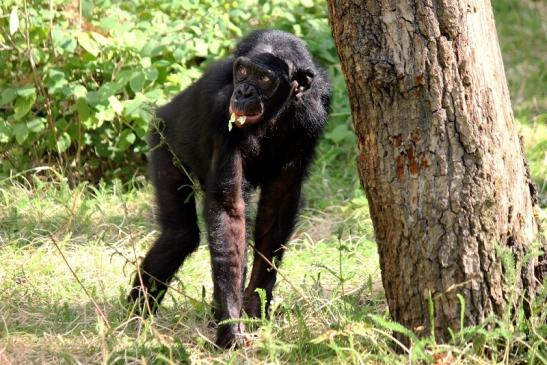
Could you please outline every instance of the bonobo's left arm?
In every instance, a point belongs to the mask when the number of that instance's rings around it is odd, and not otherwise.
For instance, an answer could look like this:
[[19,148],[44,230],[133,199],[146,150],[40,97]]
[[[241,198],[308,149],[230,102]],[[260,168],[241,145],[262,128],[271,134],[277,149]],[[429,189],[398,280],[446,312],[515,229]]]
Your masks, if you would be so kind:
[[276,270],[272,268],[270,263],[280,264],[286,245],[293,231],[299,206],[301,190],[304,173],[303,167],[292,166],[284,169],[276,179],[261,186],[261,194],[257,213],[255,230],[254,259],[252,271],[249,283],[245,291],[244,300],[244,308],[249,317],[260,318],[261,305],[259,295],[254,291],[258,288],[265,290],[266,298],[266,314],[272,297],[272,292],[276,279]]

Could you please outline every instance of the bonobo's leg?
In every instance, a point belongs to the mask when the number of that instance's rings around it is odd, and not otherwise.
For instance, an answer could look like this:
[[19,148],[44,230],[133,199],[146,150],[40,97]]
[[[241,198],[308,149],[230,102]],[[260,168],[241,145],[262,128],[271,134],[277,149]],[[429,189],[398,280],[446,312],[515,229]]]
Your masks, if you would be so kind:
[[[214,308],[215,319],[219,322],[229,319],[239,319],[241,315],[246,244],[245,235],[245,202],[243,186],[244,182],[241,159],[238,150],[230,150],[217,153],[219,157],[207,185],[207,193],[205,207],[205,212],[211,256],[213,280],[214,284]],[[243,342],[244,327],[242,323],[219,324],[216,342],[220,347],[228,347],[237,342]]]
[[[286,170],[274,181],[262,186],[256,219],[254,257],[253,266],[249,283],[245,291],[244,300],[244,310],[251,317],[261,317],[260,299],[255,290],[259,288],[264,289],[266,294],[266,314],[267,314],[272,296],[272,292],[276,279],[276,272],[269,263],[280,263],[285,249],[285,245],[289,239],[295,224],[299,203],[302,181],[302,171],[292,170]],[[269,262],[265,261],[264,256]]]
[[[188,255],[197,249],[199,242],[199,233],[193,188],[189,177],[177,167],[173,165],[173,156],[166,148],[161,147],[154,150],[151,154],[151,165],[150,172],[152,181],[155,187],[158,213],[158,219],[161,230],[160,236],[146,255],[135,278],[129,299],[139,300],[141,310],[146,310],[145,304],[154,311],[163,298],[169,282]],[[148,304],[145,299],[149,299]]]

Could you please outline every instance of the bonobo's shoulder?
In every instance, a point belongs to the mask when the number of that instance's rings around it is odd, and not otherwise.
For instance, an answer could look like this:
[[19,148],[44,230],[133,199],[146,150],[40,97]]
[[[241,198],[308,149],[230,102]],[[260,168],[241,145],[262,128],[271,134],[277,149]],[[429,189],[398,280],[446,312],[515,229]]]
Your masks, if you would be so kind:
[[201,83],[200,92],[204,97],[203,99],[210,107],[211,99],[212,96],[215,102],[224,103],[231,95],[233,88],[232,84],[233,80],[233,74],[232,70],[233,58],[230,57],[216,62],[207,69],[199,82]]
[[232,82],[232,70],[233,58],[229,57],[215,62],[206,69],[201,79],[212,79],[216,80],[221,83],[226,82]]

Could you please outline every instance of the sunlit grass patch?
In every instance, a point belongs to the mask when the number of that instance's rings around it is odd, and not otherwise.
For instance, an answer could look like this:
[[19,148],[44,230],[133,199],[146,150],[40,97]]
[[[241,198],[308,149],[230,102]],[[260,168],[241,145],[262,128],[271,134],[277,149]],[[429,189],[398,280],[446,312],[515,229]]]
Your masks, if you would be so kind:
[[[264,359],[265,353],[272,358],[304,359],[311,354],[321,359],[336,355],[333,351],[311,342],[325,331],[325,326],[340,326],[342,315],[358,318],[365,313],[384,313],[383,296],[379,280],[379,269],[375,246],[371,235],[366,200],[351,199],[346,206],[325,206],[325,212],[310,207],[303,210],[302,219],[280,270],[279,283],[275,292],[272,319],[256,330],[257,338],[255,347],[228,354],[217,351],[211,341],[214,337],[210,307],[212,288],[208,250],[205,243],[187,261],[175,280],[158,316],[148,321],[131,314],[125,300],[135,261],[153,241],[156,236],[150,187],[134,189],[119,185],[93,187],[83,184],[71,189],[65,180],[45,183],[37,175],[32,183],[23,180],[3,181],[0,203],[0,217],[3,223],[0,252],[1,268],[0,314],[2,336],[0,346],[12,362],[18,360],[18,354],[28,360],[46,363],[62,361],[97,362],[107,361],[131,362],[143,357],[150,360],[178,362],[187,356],[189,360],[240,359]],[[310,234],[306,227],[325,226]],[[102,320],[98,310],[106,316],[106,323]],[[344,232],[344,226],[354,227]],[[59,249],[68,261],[66,265]],[[17,351],[23,345],[25,352]]]

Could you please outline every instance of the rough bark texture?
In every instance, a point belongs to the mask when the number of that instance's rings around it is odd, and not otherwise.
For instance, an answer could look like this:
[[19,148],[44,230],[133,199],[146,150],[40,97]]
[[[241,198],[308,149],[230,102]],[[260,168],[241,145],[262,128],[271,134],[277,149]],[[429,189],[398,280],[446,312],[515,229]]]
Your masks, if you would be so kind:
[[[515,127],[490,2],[486,0],[363,1],[328,0],[332,29],[346,79],[359,147],[358,170],[368,198],[379,250],[383,284],[392,317],[417,332],[431,333],[426,299],[431,295],[434,301],[436,334],[440,340],[447,339],[449,327],[456,331],[460,324],[460,304],[457,293],[465,298],[465,324],[478,324],[490,313],[500,314],[524,292],[533,295],[538,282],[533,270],[538,268],[538,259],[527,262],[522,261],[538,231],[538,224],[535,216],[536,194]],[[513,253],[516,262],[522,262],[522,270],[517,269],[514,284],[505,272],[499,248]]]

